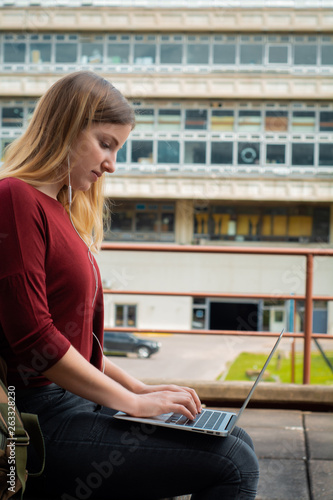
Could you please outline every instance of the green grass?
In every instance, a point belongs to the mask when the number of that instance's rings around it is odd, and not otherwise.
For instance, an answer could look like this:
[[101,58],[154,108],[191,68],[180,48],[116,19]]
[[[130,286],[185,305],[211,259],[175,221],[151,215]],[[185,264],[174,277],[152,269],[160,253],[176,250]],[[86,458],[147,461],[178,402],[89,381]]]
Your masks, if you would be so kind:
[[[242,352],[230,366],[226,375],[222,374],[219,378],[228,381],[246,381],[253,380],[256,376],[249,376],[245,373],[249,370],[256,371],[260,371],[267,358],[267,354],[258,354]],[[276,353],[273,357],[268,366],[263,380],[268,381],[275,381],[283,383],[291,383],[291,356],[283,353]],[[311,358],[311,374],[310,383],[315,384],[328,385],[333,384],[333,374],[320,353],[312,353]],[[301,384],[303,379],[303,353],[295,353],[295,383]],[[325,353],[333,366],[333,351]]]

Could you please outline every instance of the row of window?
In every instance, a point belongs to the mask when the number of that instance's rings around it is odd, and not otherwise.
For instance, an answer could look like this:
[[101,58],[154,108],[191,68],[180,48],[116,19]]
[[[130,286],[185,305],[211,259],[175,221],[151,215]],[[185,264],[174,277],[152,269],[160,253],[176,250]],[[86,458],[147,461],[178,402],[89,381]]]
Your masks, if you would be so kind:
[[[257,104],[249,105],[216,103],[212,107],[207,104],[189,108],[189,104],[169,103],[160,108],[153,104],[134,102],[137,125],[130,138],[119,152],[117,160],[120,170],[137,168],[147,171],[153,171],[155,165],[167,165],[170,170],[178,171],[181,165],[230,166],[280,166],[333,167],[333,109],[328,105],[324,105],[295,103],[291,105]],[[0,103],[0,133],[2,151],[20,132],[20,128],[26,127],[35,103],[28,101]]]
[[[140,131],[167,131],[171,132],[194,131],[253,133],[290,133],[295,134],[328,132],[333,133],[333,106],[295,103],[291,106],[281,104],[277,105],[269,104],[238,105],[225,103],[219,103],[192,105],[175,102],[157,106],[152,103],[133,103],[136,113],[136,123],[135,132]],[[34,108],[34,102],[0,102],[0,128],[9,129],[26,126]]]
[[[188,141],[172,140],[129,140],[118,153],[117,161],[119,171],[123,170],[132,169],[136,166],[141,170],[154,172],[156,164],[166,165],[172,170],[176,171],[181,170],[181,165],[230,166],[262,166],[279,167],[283,166],[326,167],[333,167],[333,143],[305,143],[301,142],[287,143],[247,141],[246,142],[193,140]],[[1,139],[0,143],[3,152],[12,139]]]
[[[0,63],[5,71],[15,69],[15,65],[29,65],[29,70],[40,69],[40,65],[65,65],[72,64],[96,67],[111,66],[122,66],[124,71],[141,70],[135,67],[147,67],[151,70],[161,65],[184,67],[194,65],[231,67],[248,66],[262,66],[270,68],[295,70],[299,67],[333,67],[333,36],[307,36],[297,35],[293,36],[273,35],[264,36],[260,35],[193,35],[169,34],[157,35],[151,34],[143,35],[139,34],[99,35],[91,36],[72,34],[4,34],[0,39]],[[63,71],[60,66],[52,69]],[[128,69],[124,66],[135,66]],[[16,70],[22,70],[20,66]]]
[[[318,242],[327,243],[329,239],[329,207],[312,207],[301,205],[290,207],[262,206],[238,206],[209,203],[205,206],[194,207],[193,224],[194,239],[249,241],[279,241],[302,242]],[[175,234],[175,209],[174,204],[155,203],[144,202],[138,203],[117,201],[113,208],[111,227],[105,234],[106,240],[119,240],[174,241]]]

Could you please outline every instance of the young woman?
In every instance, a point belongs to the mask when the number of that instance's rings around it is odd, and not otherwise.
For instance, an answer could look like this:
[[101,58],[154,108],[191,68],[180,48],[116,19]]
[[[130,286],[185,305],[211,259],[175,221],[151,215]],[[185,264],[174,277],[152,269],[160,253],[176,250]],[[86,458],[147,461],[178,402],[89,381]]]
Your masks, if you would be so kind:
[[[8,365],[8,383],[15,386],[19,410],[38,414],[46,445],[46,465],[43,477],[27,482],[27,494],[32,498],[71,500],[76,499],[122,500],[131,499],[154,499],[192,493],[192,499],[254,499],[258,478],[258,464],[250,437],[239,427],[226,439],[122,422],[112,418],[116,409],[137,416],[150,416],[175,411],[191,419],[201,410],[200,400],[193,389],[171,385],[149,386],[129,375],[103,356],[103,294],[100,276],[93,253],[99,249],[103,233],[103,174],[115,172],[117,154],[134,126],[133,111],[123,96],[106,80],[91,72],[77,72],[58,80],[41,99],[25,133],[9,147],[0,174],[0,351]],[[28,469],[37,468],[37,460],[32,449],[29,453]]]

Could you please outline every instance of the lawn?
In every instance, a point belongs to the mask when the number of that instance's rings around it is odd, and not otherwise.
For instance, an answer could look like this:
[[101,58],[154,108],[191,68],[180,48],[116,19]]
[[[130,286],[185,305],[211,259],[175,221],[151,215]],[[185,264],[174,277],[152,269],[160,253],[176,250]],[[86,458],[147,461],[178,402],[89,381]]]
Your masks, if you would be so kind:
[[[264,364],[267,358],[267,354],[258,354],[242,352],[231,365],[226,373],[222,374],[219,378],[221,380],[232,381],[236,380],[241,381],[246,381],[253,380]],[[265,372],[263,380],[272,382],[273,381],[284,383],[291,383],[291,356],[283,353],[276,353],[270,362]],[[312,353],[311,358],[311,375],[310,384],[316,384],[328,385],[333,384],[333,374],[320,353]],[[301,384],[303,377],[303,353],[296,353],[295,358],[295,383]],[[333,366],[333,351],[325,353]]]

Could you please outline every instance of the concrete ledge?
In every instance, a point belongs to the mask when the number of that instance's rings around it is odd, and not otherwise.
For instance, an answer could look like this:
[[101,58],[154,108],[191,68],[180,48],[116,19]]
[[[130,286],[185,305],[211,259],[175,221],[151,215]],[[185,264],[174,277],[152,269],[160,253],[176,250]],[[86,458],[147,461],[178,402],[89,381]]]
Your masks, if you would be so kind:
[[[310,409],[331,410],[333,407],[333,386],[315,385],[281,384],[269,382],[261,382],[256,389],[251,399],[249,406],[267,408],[292,408],[308,410]],[[253,384],[252,382],[211,382],[187,380],[181,380],[145,379],[144,382],[155,384],[171,383],[194,388],[203,402],[210,405],[223,406],[230,406],[242,404],[250,390]]]

